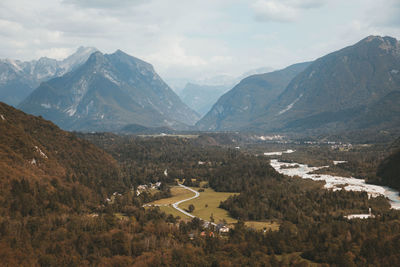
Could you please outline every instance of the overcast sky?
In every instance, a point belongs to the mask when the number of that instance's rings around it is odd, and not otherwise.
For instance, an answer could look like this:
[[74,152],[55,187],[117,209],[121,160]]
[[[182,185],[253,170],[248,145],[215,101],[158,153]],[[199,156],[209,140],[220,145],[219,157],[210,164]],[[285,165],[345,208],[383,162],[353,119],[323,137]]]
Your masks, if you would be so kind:
[[315,59],[328,53],[354,43],[369,35],[388,35],[400,39],[400,0],[33,0],[0,0],[0,57],[24,60],[36,59],[42,56],[61,59],[72,53],[80,46],[93,46],[105,53],[111,53],[119,49],[153,64],[157,72],[168,81],[176,79],[192,80],[224,74],[237,76],[247,71],[261,67],[281,68],[294,63]]

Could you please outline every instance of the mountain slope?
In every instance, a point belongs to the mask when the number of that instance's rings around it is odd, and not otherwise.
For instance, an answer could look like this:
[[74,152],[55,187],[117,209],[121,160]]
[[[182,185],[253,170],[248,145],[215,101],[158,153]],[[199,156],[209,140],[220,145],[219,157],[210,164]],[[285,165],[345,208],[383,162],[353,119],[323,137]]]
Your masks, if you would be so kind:
[[224,93],[231,89],[243,79],[249,76],[259,74],[267,73],[272,71],[272,68],[268,67],[262,67],[260,68],[254,69],[246,72],[238,77],[235,77],[227,75],[220,75],[192,82],[188,82],[183,89],[179,93],[180,98],[181,96],[182,101],[202,116],[204,116]]
[[26,114],[0,102],[0,174],[2,178],[0,182],[0,214],[8,213],[9,208],[12,214],[25,216],[29,215],[33,216],[55,211],[78,211],[86,207],[92,207],[123,186],[118,164],[112,157],[93,145],[76,137],[73,133],[64,132],[52,123],[41,118]]
[[[248,124],[247,128],[262,131],[279,131],[316,133],[338,131],[346,131],[350,129],[364,129],[377,126],[385,121],[384,129],[391,129],[398,128],[400,114],[398,109],[399,103],[398,93],[400,89],[400,44],[396,39],[389,37],[370,36],[353,45],[320,58],[314,62],[303,72],[293,79],[286,89],[268,109],[256,119]],[[388,121],[388,116],[393,119]]]
[[151,65],[141,60],[128,55],[119,50],[112,54],[93,53],[84,65],[60,77],[41,84],[19,107],[29,113],[42,116],[54,122],[64,129],[87,131],[115,131],[128,124],[137,124],[154,127],[163,126],[182,128],[194,123],[197,119],[197,114],[181,102],[179,98],[162,80],[155,72]]
[[188,83],[182,91],[181,91],[179,95],[184,103],[185,103],[199,114],[203,116],[208,112],[222,94],[231,88],[230,86],[226,86],[222,85],[218,86],[208,85],[203,85],[191,83]]
[[0,101],[16,106],[32,92],[35,88],[39,86],[40,82],[45,81],[51,78],[60,76],[70,71],[75,69],[86,61],[90,55],[98,49],[90,47],[80,47],[74,54],[61,61],[44,57],[36,60],[25,62],[10,59],[0,60]]
[[289,83],[296,75],[304,70],[310,63],[301,63],[290,66],[284,69],[268,73],[255,75],[245,78],[231,90],[222,96],[212,108],[196,125],[203,130],[233,130],[241,128],[254,118],[263,113],[272,102],[286,87]]

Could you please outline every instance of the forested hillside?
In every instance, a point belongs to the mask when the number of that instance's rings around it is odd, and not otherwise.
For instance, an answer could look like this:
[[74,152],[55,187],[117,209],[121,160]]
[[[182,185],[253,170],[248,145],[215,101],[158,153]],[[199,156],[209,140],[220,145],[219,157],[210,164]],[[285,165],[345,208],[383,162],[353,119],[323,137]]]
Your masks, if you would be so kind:
[[[389,209],[389,203],[383,198],[368,198],[367,194],[342,191],[335,192],[324,190],[321,183],[280,175],[270,166],[268,158],[219,145],[220,141],[225,143],[232,139],[222,136],[139,137],[108,134],[80,134],[80,139],[71,133],[62,131],[53,124],[40,118],[25,114],[2,103],[0,107],[1,204],[0,213],[0,263],[5,266],[306,266],[313,262],[340,266],[371,265],[391,266],[400,264],[398,236],[400,225],[400,213]],[[217,191],[231,191],[239,193],[220,204],[239,220],[227,234],[217,234],[213,228],[205,228],[199,219],[185,220],[162,213],[158,207],[143,209],[142,204],[169,195],[169,186],[174,185],[176,178],[186,178],[186,184],[203,182]],[[279,230],[267,232],[246,228],[242,222],[248,220],[273,220],[279,223]],[[366,212],[370,206],[376,217],[368,220],[350,220],[343,218],[345,214]],[[146,192],[136,195],[138,184],[161,181],[161,187],[155,192]],[[81,138],[86,139],[107,151],[103,151]]]
[[377,172],[377,176],[380,178],[380,182],[385,185],[389,186],[398,190],[400,190],[400,138],[394,142],[392,146],[395,151],[392,154],[382,161],[378,168]]
[[1,194],[1,205],[0,209],[3,214],[10,212],[14,215],[41,215],[54,211],[77,211],[81,209],[86,209],[90,206],[95,206],[112,192],[124,187],[117,162],[108,154],[86,141],[78,139],[74,134],[62,131],[51,122],[24,113],[0,102],[0,156]]

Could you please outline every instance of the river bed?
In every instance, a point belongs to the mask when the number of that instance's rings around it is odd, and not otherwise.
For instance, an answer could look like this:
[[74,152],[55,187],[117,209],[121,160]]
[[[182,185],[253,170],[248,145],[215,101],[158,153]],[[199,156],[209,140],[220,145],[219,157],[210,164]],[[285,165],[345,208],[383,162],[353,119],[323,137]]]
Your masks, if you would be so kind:
[[315,167],[311,167],[305,164],[280,162],[279,160],[275,159],[271,159],[270,163],[273,168],[280,173],[286,175],[293,177],[294,176],[298,176],[305,179],[311,179],[317,181],[325,181],[325,188],[335,190],[362,191],[367,192],[370,197],[375,197],[382,195],[388,198],[393,209],[400,209],[400,203],[399,192],[395,190],[388,187],[370,184],[367,184],[364,179],[359,179],[352,177],[345,177],[335,176],[324,174],[310,174],[313,172],[320,169],[328,167],[328,166]]

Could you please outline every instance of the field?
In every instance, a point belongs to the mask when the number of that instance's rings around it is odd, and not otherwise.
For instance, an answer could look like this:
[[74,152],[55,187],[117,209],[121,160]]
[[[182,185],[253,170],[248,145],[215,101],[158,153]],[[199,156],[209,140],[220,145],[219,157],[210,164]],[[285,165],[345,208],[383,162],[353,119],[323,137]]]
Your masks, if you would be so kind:
[[[231,217],[227,211],[218,207],[221,201],[225,200],[230,196],[236,193],[217,192],[210,188],[206,188],[203,192],[199,192],[200,196],[197,198],[180,204],[179,207],[187,210],[190,204],[194,204],[195,210],[191,213],[195,216],[207,221],[210,221],[212,216],[215,223],[224,222],[231,225],[237,222],[237,220]],[[189,198],[193,196],[193,193],[179,186],[173,186],[171,190],[172,197],[158,200],[147,204],[152,205],[159,205],[160,210],[168,214],[172,214],[174,216],[178,216],[182,219],[187,220],[191,218],[173,208],[171,205],[180,200]],[[279,223],[268,221],[263,222],[255,221],[245,221],[246,226],[257,230],[261,230],[265,229],[274,231],[279,230]],[[198,191],[201,188],[192,188]]]
[[190,192],[190,191],[178,186],[173,186],[172,188],[171,186],[171,191],[172,197],[168,198],[160,199],[153,202],[147,204],[161,205],[165,205],[172,204],[180,200],[186,199],[191,197],[194,196],[194,193]]
[[258,221],[246,221],[245,224],[247,227],[252,228],[256,230],[263,230],[264,228],[268,231],[269,230],[275,231],[279,230],[279,226],[280,226],[278,222],[268,221],[264,222]]
[[170,214],[176,217],[179,216],[182,220],[186,221],[191,219],[190,217],[182,213],[175,209],[171,206],[160,206],[159,209],[167,214]]
[[[220,192],[216,192],[210,188],[206,188],[204,192],[200,192],[200,196],[197,198],[183,203],[179,206],[184,209],[188,209],[188,205],[192,204],[196,207],[192,214],[204,220],[210,221],[211,215],[214,219],[214,222],[217,223],[221,221],[225,221],[228,223],[235,223],[236,221],[234,218],[230,217],[228,212],[224,209],[218,208],[220,202],[226,200],[230,196],[235,194],[233,193]],[[200,188],[193,188],[198,191]]]

